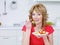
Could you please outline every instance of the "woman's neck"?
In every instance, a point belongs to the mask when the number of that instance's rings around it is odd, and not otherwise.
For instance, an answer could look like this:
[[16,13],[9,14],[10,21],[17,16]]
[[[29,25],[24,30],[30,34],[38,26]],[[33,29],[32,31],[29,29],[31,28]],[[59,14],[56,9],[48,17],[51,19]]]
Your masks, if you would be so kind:
[[42,28],[42,23],[38,24],[36,24],[36,28]]
[[37,31],[41,30],[42,26],[42,23],[38,24],[37,24],[35,28],[35,31]]

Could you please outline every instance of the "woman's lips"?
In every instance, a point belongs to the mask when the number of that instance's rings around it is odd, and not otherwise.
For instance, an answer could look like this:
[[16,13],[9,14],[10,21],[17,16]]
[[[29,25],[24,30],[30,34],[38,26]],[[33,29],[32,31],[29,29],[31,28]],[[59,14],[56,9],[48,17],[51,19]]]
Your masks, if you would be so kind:
[[35,21],[39,21],[39,19],[35,19],[37,20],[33,20]]

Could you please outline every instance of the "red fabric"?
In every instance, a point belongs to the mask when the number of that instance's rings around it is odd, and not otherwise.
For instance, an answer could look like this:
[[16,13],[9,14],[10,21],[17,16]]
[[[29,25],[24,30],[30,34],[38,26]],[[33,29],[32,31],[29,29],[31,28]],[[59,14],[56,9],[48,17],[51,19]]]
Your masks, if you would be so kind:
[[26,31],[26,26],[24,25],[22,29],[22,31]]
[[53,27],[49,25],[46,25],[45,30],[45,31],[49,32],[49,34],[53,33],[54,31]]
[[[32,26],[31,30],[30,41],[30,45],[44,45],[44,42],[42,36],[41,38],[37,38],[36,36],[31,33],[34,32],[34,26]],[[48,32],[50,33],[48,35],[54,32],[54,28],[53,30],[52,26],[47,25],[46,27],[45,25],[45,31]],[[22,31],[26,31],[26,26],[24,25],[22,29]]]

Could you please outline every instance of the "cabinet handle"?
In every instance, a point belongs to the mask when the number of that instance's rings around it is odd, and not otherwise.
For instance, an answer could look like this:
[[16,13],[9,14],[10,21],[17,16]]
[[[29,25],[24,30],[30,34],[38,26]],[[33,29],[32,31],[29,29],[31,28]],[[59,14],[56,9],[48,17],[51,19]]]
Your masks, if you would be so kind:
[[8,39],[8,37],[4,37],[3,39]]

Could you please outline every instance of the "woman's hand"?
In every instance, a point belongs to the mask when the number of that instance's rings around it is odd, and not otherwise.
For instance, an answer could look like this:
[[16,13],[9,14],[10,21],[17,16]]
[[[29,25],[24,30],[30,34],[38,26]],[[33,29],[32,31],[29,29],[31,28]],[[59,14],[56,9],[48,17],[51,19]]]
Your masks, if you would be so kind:
[[41,37],[45,39],[45,37],[46,39],[48,35],[46,34],[39,34],[41,35],[36,35],[37,38],[40,38]]
[[42,38],[45,39],[47,38],[47,35],[41,35]]
[[25,24],[25,25],[27,29],[31,29],[31,22],[30,21],[26,21]]
[[43,35],[40,37],[43,37],[43,39],[47,39],[47,35]]

